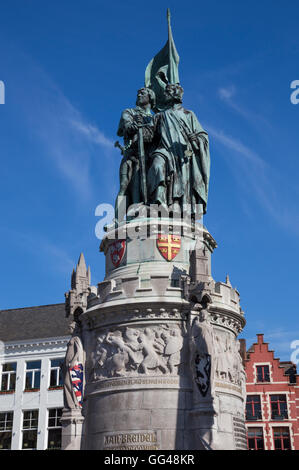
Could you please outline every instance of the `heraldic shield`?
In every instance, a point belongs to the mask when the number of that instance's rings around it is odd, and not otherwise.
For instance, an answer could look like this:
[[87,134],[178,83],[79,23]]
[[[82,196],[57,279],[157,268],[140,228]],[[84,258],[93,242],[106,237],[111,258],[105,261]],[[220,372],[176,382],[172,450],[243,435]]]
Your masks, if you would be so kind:
[[174,259],[179,252],[181,247],[181,239],[180,237],[176,235],[158,234],[157,237],[157,247],[162,256],[168,261],[170,261]]
[[75,366],[69,369],[71,377],[72,384],[73,386],[73,390],[78,402],[79,406],[82,407],[83,401],[83,364],[78,362]]
[[197,354],[195,360],[195,381],[202,396],[204,397],[206,396],[210,386],[211,364],[211,356],[208,354],[201,355]]
[[118,267],[120,264],[125,254],[126,242],[125,240],[118,240],[110,244],[109,249],[111,261],[114,266],[114,267]]

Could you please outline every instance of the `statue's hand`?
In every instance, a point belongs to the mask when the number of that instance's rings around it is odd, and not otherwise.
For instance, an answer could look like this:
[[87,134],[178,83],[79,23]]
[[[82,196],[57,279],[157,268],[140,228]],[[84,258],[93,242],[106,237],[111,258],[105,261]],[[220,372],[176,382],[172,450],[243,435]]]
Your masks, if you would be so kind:
[[143,116],[141,114],[137,114],[139,115],[136,115],[135,119],[137,126],[139,126],[143,124]]
[[136,122],[137,121],[133,121],[130,125],[127,126],[126,130],[128,137],[129,135],[132,140],[132,137],[136,134],[138,130],[138,126]]

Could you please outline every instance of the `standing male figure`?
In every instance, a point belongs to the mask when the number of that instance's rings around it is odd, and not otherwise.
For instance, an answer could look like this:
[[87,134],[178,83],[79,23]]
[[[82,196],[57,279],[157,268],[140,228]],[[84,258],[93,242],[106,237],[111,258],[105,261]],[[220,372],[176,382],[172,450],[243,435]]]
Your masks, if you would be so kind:
[[210,160],[208,135],[201,126],[193,112],[183,108],[182,104],[183,88],[178,84],[168,84],[165,89],[165,98],[166,108],[155,116],[155,128],[156,136],[159,142],[151,156],[151,163],[148,174],[148,192],[151,203],[167,206],[179,206],[181,211],[185,211],[194,216],[201,217],[206,211],[210,171]]
[[[125,109],[122,113],[118,129],[117,135],[124,138],[124,145],[123,156],[120,167],[120,189],[116,199],[115,217],[117,221],[119,217],[119,208],[125,216],[130,205],[144,202],[141,187],[141,177],[142,179],[138,146],[138,132],[139,126],[142,126],[143,141],[144,145],[145,161],[147,159],[154,133],[153,128],[153,116],[150,111],[155,105],[155,94],[150,88],[140,88],[137,93],[136,108]],[[125,207],[121,205],[125,203]]]
[[[64,409],[74,409],[82,407],[82,402],[80,406],[80,401],[82,401],[82,394],[79,402],[74,390],[74,385],[72,380],[71,369],[78,367],[83,368],[84,360],[84,355],[81,337],[81,329],[78,323],[74,322],[70,324],[70,329],[72,337],[68,343],[67,348],[65,359],[63,366],[64,382]],[[83,384],[81,382],[80,387],[82,388]]]

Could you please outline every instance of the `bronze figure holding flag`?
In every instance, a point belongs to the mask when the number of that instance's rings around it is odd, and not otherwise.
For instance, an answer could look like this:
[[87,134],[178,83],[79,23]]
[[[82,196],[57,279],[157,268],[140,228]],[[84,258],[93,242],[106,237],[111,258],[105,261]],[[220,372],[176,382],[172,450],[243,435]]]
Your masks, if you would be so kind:
[[[194,218],[199,218],[206,212],[209,185],[210,167],[209,141],[207,132],[201,126],[194,112],[185,109],[182,105],[183,89],[180,84],[178,70],[179,58],[172,35],[169,10],[167,10],[168,28],[168,39],[164,47],[149,63],[145,72],[145,88],[141,89],[147,91],[149,97],[152,92],[152,99],[148,99],[147,104],[140,105],[137,98],[137,109],[125,110],[122,116],[118,132],[118,136],[123,136],[126,150],[120,171],[121,187],[118,197],[128,195],[127,207],[131,204],[137,203],[161,205],[175,212],[179,211],[184,215],[190,215]],[[144,147],[143,142],[147,142],[147,148]],[[155,117],[151,113],[151,109],[155,112]],[[142,117],[146,113],[146,120]]]

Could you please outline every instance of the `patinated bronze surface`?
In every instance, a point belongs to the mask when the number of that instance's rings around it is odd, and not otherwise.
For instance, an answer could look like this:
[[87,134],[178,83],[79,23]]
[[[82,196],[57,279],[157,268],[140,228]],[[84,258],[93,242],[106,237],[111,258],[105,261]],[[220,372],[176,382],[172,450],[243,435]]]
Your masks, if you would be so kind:
[[170,15],[168,10],[168,40],[160,52],[151,60],[146,69],[145,76],[145,88],[139,89],[137,97],[136,108],[127,109],[122,113],[117,135],[124,138],[123,157],[120,168],[120,189],[117,200],[116,219],[118,219],[118,211],[121,199],[125,196],[126,212],[132,204],[157,204],[174,212],[178,211],[182,214],[199,218],[206,213],[209,185],[210,167],[209,141],[207,132],[203,129],[193,111],[187,110],[182,106],[183,89],[179,83],[179,75],[178,71],[179,57],[173,39],[170,23]]

